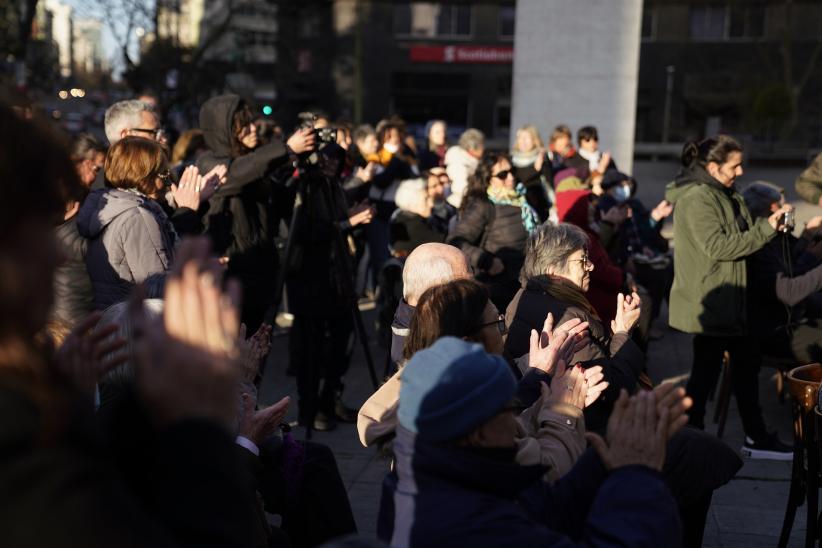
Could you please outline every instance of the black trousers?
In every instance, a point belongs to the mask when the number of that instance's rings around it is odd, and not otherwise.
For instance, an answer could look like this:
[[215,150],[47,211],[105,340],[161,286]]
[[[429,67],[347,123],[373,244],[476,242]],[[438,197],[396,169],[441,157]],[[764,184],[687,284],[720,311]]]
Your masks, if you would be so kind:
[[689,412],[690,424],[700,429],[704,428],[704,420],[706,404],[710,393],[718,380],[725,350],[730,354],[732,377],[732,386],[746,435],[756,441],[768,435],[759,402],[758,376],[761,362],[761,358],[754,340],[747,336],[729,337],[716,337],[704,335],[695,335],[693,341],[693,364],[690,378],[686,388],[689,396],[693,398],[694,404]]
[[[353,347],[353,319],[351,310],[339,310],[337,314],[320,316],[295,314],[290,332],[289,349],[292,368],[297,372],[298,405],[301,419],[312,420],[317,411],[333,415],[336,395],[342,390],[342,378],[348,369]],[[323,379],[321,391],[319,384]]]

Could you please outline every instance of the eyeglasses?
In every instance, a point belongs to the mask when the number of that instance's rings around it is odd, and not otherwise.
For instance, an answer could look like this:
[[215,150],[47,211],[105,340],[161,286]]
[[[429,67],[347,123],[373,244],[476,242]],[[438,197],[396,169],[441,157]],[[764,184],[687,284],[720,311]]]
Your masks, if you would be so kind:
[[568,262],[580,262],[583,269],[588,270],[592,269],[594,266],[586,253],[581,259],[572,259]]
[[504,314],[499,314],[498,319],[492,322],[484,323],[479,325],[479,328],[488,327],[486,326],[496,325],[501,335],[505,335],[508,331],[505,320]]
[[502,170],[491,176],[495,177],[501,180],[505,180],[512,171],[510,170]]
[[156,129],[138,128],[130,128],[129,131],[138,132],[144,133],[150,135],[153,139],[158,141],[165,136],[165,131],[161,128]]
[[157,176],[162,182],[166,186],[170,186],[176,183],[177,179],[174,173],[169,170],[165,170],[165,171],[158,173]]

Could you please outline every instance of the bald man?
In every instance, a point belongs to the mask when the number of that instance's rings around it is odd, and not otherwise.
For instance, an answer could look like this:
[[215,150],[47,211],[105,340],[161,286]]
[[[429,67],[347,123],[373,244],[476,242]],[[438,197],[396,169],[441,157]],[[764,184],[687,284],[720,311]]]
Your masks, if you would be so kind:
[[402,350],[417,303],[422,294],[429,288],[455,280],[473,277],[466,257],[457,247],[441,243],[428,243],[418,246],[407,258],[402,272],[403,290],[403,299],[396,310],[392,324],[391,360],[397,364],[402,358]]

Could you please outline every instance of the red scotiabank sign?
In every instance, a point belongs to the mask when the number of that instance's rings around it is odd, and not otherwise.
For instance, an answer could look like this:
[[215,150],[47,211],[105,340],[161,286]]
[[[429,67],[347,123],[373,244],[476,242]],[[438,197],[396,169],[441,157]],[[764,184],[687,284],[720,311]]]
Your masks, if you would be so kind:
[[514,47],[461,46],[451,45],[453,46],[413,46],[409,49],[411,62],[428,63],[474,63],[509,64],[513,62],[514,52]]

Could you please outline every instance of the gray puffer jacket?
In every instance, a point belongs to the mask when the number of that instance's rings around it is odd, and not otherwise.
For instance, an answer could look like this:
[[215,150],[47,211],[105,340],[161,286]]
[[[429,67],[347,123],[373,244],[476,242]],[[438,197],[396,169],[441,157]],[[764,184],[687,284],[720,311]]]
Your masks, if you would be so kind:
[[93,289],[95,309],[102,310],[116,303],[125,301],[136,284],[145,283],[149,298],[161,297],[166,271],[170,268],[176,242],[176,234],[161,206],[146,196],[135,191],[127,191],[116,189],[99,189],[91,192],[83,204],[77,218],[77,226],[81,235],[89,240],[86,263]]

